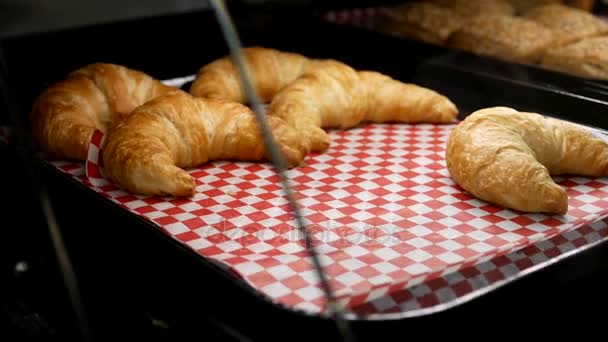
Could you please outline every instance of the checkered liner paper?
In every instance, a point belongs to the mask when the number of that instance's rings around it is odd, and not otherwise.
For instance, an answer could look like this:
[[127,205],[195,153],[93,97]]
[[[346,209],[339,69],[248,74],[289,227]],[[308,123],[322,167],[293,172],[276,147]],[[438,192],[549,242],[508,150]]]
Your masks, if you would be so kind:
[[[444,161],[445,143],[454,125],[370,124],[344,131],[330,131],[332,142],[329,152],[308,156],[305,165],[289,171],[308,226],[337,296],[350,317],[381,319],[411,315],[455,304],[579,250],[603,241],[608,236],[608,225],[603,220],[608,214],[608,178],[594,179],[575,177],[556,179],[568,190],[570,210],[566,216],[523,214],[499,208],[470,197],[451,180]],[[127,210],[143,218],[204,257],[215,262],[269,300],[288,308],[314,314],[324,313],[325,301],[306,249],[291,219],[291,215],[276,175],[269,163],[216,161],[188,170],[197,181],[197,193],[193,198],[179,199],[132,195],[117,188],[103,176],[103,167],[98,164],[103,135],[99,131],[93,137],[88,160],[85,165],[60,161],[50,161],[53,165]]]

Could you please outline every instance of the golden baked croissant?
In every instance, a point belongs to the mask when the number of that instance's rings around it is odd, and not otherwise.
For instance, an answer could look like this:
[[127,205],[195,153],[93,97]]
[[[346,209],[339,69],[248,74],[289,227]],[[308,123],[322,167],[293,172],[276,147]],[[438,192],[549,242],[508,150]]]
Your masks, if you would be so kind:
[[[314,67],[317,61],[296,53],[286,52],[268,48],[256,47],[248,47],[243,49],[243,54],[258,94],[263,101],[268,102],[281,88],[290,83],[306,71]],[[240,77],[230,56],[224,56],[200,68],[189,92],[194,96],[201,97],[219,99],[243,103],[247,100],[241,85]]]
[[31,126],[34,139],[41,149],[51,156],[61,158],[85,160],[91,137],[96,128],[106,133],[118,122],[126,116],[136,107],[155,97],[174,89],[165,85],[142,72],[130,69],[120,65],[101,63],[94,63],[72,72],[65,79],[50,86],[35,100],[31,114]]
[[447,167],[454,181],[470,194],[480,199],[508,208],[524,212],[566,213],[568,208],[568,199],[566,191],[554,182],[550,175],[571,174],[585,176],[608,176],[608,144],[578,125],[533,113],[519,112],[513,109],[504,107],[491,107],[474,112],[454,128],[447,143],[446,156]]
[[343,129],[353,127],[363,122],[446,123],[454,120],[458,112],[456,106],[446,97],[432,90],[412,84],[402,83],[378,72],[368,71],[357,71],[345,64],[337,61],[328,60],[310,72],[305,74],[281,90],[273,99],[268,109],[268,114],[283,118],[298,131],[308,149],[314,151],[325,151],[329,146],[330,140],[323,128],[339,128]]
[[[183,168],[195,167],[208,161],[223,159],[227,160],[258,161],[268,157],[259,131],[256,119],[251,110],[242,104],[220,100],[196,98],[179,89],[150,101],[134,110],[132,114],[117,126],[109,135],[102,153],[106,173],[117,185],[131,192],[147,195],[161,195],[188,196],[193,194],[195,189],[195,181]],[[296,132],[280,118],[271,117],[267,119],[275,138],[290,166],[298,164],[303,160],[305,154]]]

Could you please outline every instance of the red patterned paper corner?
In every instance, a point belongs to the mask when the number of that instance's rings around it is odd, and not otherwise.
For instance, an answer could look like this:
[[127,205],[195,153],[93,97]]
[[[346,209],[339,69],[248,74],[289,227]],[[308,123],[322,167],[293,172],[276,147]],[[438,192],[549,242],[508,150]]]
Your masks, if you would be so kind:
[[102,148],[105,138],[104,133],[99,130],[95,130],[91,138],[91,142],[90,142],[87,155],[87,159],[85,163],[85,167],[86,177],[88,181],[93,185],[98,187],[110,184],[109,183],[103,173],[103,160],[101,157],[101,152]]

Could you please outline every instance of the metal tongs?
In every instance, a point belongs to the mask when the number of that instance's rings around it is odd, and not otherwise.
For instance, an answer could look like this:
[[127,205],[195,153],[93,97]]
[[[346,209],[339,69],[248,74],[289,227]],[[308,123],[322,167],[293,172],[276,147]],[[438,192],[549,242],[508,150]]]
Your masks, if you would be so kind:
[[306,249],[309,253],[326,299],[328,312],[335,322],[340,333],[345,341],[354,341],[349,324],[343,317],[313,244],[312,239],[306,227],[289,180],[286,174],[287,164],[276,143],[265,117],[263,104],[258,96],[247,66],[242,53],[242,45],[238,34],[223,0],[211,0],[210,2],[230,51],[234,63],[240,76],[242,85],[248,100],[254,112],[263,136],[265,147],[270,154],[272,162],[280,178],[290,208],[295,218],[297,227],[304,239]]

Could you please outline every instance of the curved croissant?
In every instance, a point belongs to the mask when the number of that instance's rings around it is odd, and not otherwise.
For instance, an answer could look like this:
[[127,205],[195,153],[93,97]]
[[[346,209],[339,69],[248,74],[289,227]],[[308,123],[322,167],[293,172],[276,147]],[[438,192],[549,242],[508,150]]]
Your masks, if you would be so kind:
[[[193,194],[195,189],[195,181],[183,168],[195,167],[208,161],[223,159],[250,161],[258,161],[268,157],[258,128],[256,118],[248,107],[238,103],[209,99],[195,98],[185,92],[177,90],[152,100],[134,110],[130,116],[118,125],[108,137],[103,150],[104,167],[109,177],[122,188],[132,192],[147,195],[161,195],[188,196]],[[268,118],[269,125],[282,151],[290,166],[297,165],[304,159],[305,151],[300,144],[298,134],[283,121],[278,118]]]
[[268,110],[269,114],[283,118],[300,133],[307,147],[313,151],[324,151],[330,146],[330,140],[323,128],[339,128],[344,129],[356,126],[362,122],[445,123],[453,121],[458,113],[456,106],[446,97],[432,90],[412,84],[402,83],[378,72],[368,71],[357,71],[345,64],[337,61],[327,60],[320,63],[317,68],[305,74],[284,88],[273,98]]
[[475,112],[455,127],[447,143],[446,157],[447,167],[454,181],[472,195],[480,199],[508,208],[524,212],[538,212],[564,214],[568,208],[568,200],[566,191],[554,182],[550,175],[571,174],[586,176],[608,176],[608,144],[578,125],[532,113],[519,112],[513,109],[504,107],[492,107]]
[[85,160],[87,156],[87,152],[92,134],[97,129],[105,133],[126,116],[136,107],[155,97],[174,89],[164,85],[160,82],[141,72],[118,65],[102,63],[94,63],[72,72],[65,79],[50,86],[35,100],[31,114],[31,126],[34,139],[42,150],[53,157],[72,159]]
[[[290,83],[302,74],[316,65],[317,61],[296,53],[284,52],[273,49],[258,47],[248,47],[243,49],[243,54],[258,94],[262,100],[266,102],[270,101],[275,94],[286,85]],[[200,68],[190,90],[191,94],[198,97],[220,99],[242,103],[247,101],[246,96],[242,88],[239,74],[230,56],[224,56]]]

